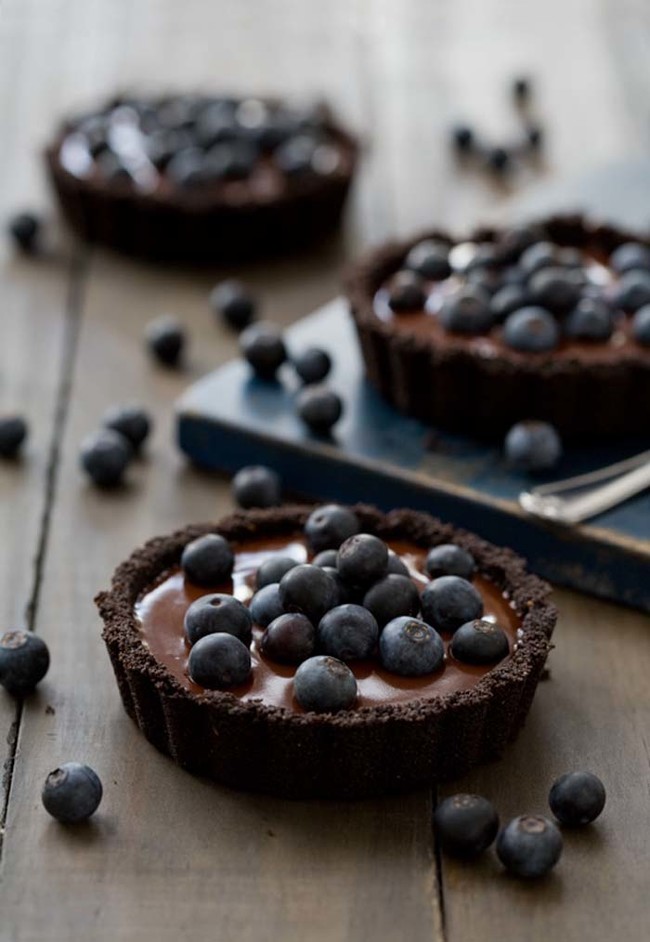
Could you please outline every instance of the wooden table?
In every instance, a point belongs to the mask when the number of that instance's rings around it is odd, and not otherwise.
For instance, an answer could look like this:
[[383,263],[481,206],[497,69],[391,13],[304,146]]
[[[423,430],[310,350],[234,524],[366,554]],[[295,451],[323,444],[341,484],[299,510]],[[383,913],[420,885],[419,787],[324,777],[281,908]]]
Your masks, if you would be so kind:
[[[171,443],[172,403],[188,382],[234,354],[235,341],[213,323],[205,298],[216,275],[162,271],[75,246],[55,232],[53,250],[37,262],[18,259],[3,245],[0,276],[0,409],[16,408],[28,415],[33,431],[23,462],[0,466],[0,624],[33,626],[50,644],[53,668],[37,693],[21,706],[0,694],[0,759],[6,769],[0,790],[0,941],[5,942],[221,940],[243,942],[433,940],[645,940],[648,936],[649,625],[643,616],[566,592],[556,593],[561,615],[549,681],[542,684],[525,730],[501,762],[484,767],[450,789],[476,790],[493,798],[504,818],[527,810],[544,811],[548,786],[556,774],[575,767],[598,771],[608,787],[608,805],[599,825],[566,837],[565,856],[554,874],[541,885],[524,885],[505,877],[491,855],[477,866],[461,866],[439,857],[430,829],[436,791],[356,804],[292,803],[231,792],[185,774],[146,743],[121,709],[92,601],[118,561],[146,538],[192,520],[216,518],[231,506],[227,483],[189,469]],[[366,160],[350,209],[346,243],[305,258],[243,272],[263,300],[264,314],[285,324],[330,298],[337,289],[341,258],[359,245],[436,221],[461,228],[501,205],[510,187],[490,186],[482,176],[455,173],[443,137],[450,119],[464,114],[498,135],[513,121],[504,88],[511,74],[523,70],[536,76],[549,131],[548,161],[539,173],[552,176],[637,153],[647,148],[650,8],[639,0],[548,0],[543,5],[499,0],[437,2],[249,0],[245,3],[155,0],[5,0],[0,13],[0,210],[44,203],[45,191],[38,151],[58,114],[121,85],[225,88],[327,94],[367,142]],[[78,444],[111,403],[130,400],[145,403],[157,421],[152,444],[120,493],[98,493],[83,480],[77,468]],[[48,770],[71,758],[94,765],[106,785],[102,810],[90,825],[66,830],[48,818],[39,804],[41,784]],[[146,320],[168,309],[183,317],[193,336],[187,369],[179,374],[152,367],[140,338]]]

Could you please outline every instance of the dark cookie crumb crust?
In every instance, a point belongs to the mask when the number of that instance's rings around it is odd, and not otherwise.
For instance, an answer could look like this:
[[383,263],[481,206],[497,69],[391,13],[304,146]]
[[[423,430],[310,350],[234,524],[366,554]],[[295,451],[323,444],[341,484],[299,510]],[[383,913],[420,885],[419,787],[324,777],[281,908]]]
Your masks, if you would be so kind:
[[255,701],[242,702],[229,693],[215,691],[196,696],[180,685],[143,645],[134,606],[139,596],[166,570],[178,564],[183,547],[190,540],[207,532],[217,532],[233,542],[299,531],[311,508],[295,506],[236,513],[215,525],[195,525],[148,542],[116,569],[110,591],[100,593],[96,600],[104,625],[103,637],[108,648],[124,706],[150,742],[184,768],[231,786],[289,797],[354,798],[399,791],[460,776],[481,761],[498,756],[520,728],[526,716],[547,657],[557,612],[548,599],[550,586],[526,572],[524,561],[510,550],[500,548],[417,511],[397,510],[385,515],[367,506],[355,507],[364,529],[385,538],[406,538],[426,547],[453,540],[473,554],[480,571],[510,596],[522,619],[522,642],[510,658],[486,675],[474,688],[445,697],[398,705],[358,709],[333,715],[296,714]]
[[[553,359],[552,355],[532,354],[526,361],[504,354],[488,358],[477,357],[470,350],[442,349],[425,337],[398,332],[375,315],[373,301],[377,289],[398,266],[410,248],[425,239],[459,242],[444,231],[429,231],[403,242],[393,241],[372,252],[348,270],[345,285],[369,380],[395,408],[426,423],[490,440],[501,436],[518,420],[532,418],[550,421],[567,440],[646,435],[650,420],[650,364],[646,355],[633,360],[592,363],[579,359]],[[550,217],[534,224],[549,240],[561,246],[589,247],[608,255],[621,244],[632,241],[650,245],[650,241],[632,233],[590,222],[580,215]],[[467,237],[468,242],[494,241],[500,233],[496,228],[482,228]]]

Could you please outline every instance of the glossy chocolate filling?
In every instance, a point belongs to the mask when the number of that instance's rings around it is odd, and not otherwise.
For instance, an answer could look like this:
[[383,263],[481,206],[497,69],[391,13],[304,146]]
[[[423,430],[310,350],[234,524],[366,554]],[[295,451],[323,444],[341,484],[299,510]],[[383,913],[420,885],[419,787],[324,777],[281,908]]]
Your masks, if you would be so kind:
[[[307,562],[311,559],[303,537],[299,532],[292,538],[252,541],[235,546],[235,565],[232,582],[208,589],[188,583],[178,568],[163,574],[159,582],[142,596],[135,607],[140,622],[143,641],[157,660],[188,690],[200,694],[205,690],[190,680],[187,669],[189,649],[184,637],[183,622],[186,610],[195,599],[210,592],[232,593],[246,604],[254,594],[255,572],[263,561],[273,555],[291,556],[300,562]],[[375,706],[388,703],[406,703],[420,699],[440,696],[473,688],[493,667],[475,666],[456,661],[447,648],[452,635],[442,634],[447,653],[444,665],[436,674],[415,678],[401,677],[384,670],[376,659],[351,663],[359,691],[357,706]],[[228,690],[243,700],[258,700],[296,712],[304,712],[294,699],[292,679],[297,667],[280,664],[265,657],[259,652],[258,643],[263,631],[255,625],[253,634],[251,678],[244,684]],[[484,617],[497,622],[507,635],[512,652],[517,643],[522,620],[503,593],[484,577],[478,575],[472,580],[484,599]],[[387,543],[405,562],[415,583],[422,589],[429,580],[424,569],[426,551],[413,543],[393,540]]]

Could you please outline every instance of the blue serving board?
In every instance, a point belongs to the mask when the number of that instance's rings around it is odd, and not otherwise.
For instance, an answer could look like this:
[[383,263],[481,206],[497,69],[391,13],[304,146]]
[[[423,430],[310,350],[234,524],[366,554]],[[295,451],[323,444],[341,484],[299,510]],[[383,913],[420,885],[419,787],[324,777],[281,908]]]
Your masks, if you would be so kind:
[[[518,493],[537,482],[506,467],[499,449],[435,431],[398,413],[382,399],[365,380],[356,337],[344,299],[337,299],[293,326],[286,334],[290,349],[297,350],[313,344],[329,350],[335,363],[330,382],[345,400],[345,413],[331,440],[318,439],[305,430],[293,409],[297,383],[289,367],[283,368],[279,382],[265,382],[253,377],[247,363],[237,359],[194,384],[178,402],[178,438],[181,449],[200,467],[231,473],[248,464],[269,464],[282,475],[286,490],[306,497],[375,504],[384,509],[405,506],[425,510],[478,533],[495,543],[511,546],[528,558],[532,569],[554,582],[650,611],[650,492],[639,496],[581,526],[568,528],[546,523],[525,514],[517,504]],[[557,478],[596,468],[648,448],[648,441],[570,450],[557,470]]]

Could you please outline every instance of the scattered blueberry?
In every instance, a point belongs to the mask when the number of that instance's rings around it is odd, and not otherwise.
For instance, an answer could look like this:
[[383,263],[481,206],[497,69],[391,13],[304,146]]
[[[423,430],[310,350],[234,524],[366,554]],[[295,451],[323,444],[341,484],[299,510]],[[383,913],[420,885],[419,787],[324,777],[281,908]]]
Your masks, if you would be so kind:
[[568,312],[576,305],[580,298],[583,283],[581,271],[577,270],[549,266],[533,274],[529,281],[528,288],[533,303],[551,312],[561,314]]
[[496,810],[490,801],[482,796],[471,794],[456,794],[443,800],[435,810],[434,821],[437,836],[443,849],[448,855],[466,859],[477,857],[487,849],[494,841],[498,832],[499,820]]
[[70,824],[81,822],[89,818],[98,808],[103,795],[103,788],[99,778],[91,767],[75,762],[67,762],[47,775],[42,791],[42,802],[47,812],[61,823]]
[[443,242],[432,239],[428,239],[417,244],[410,250],[404,263],[405,267],[423,278],[436,281],[445,279],[451,275],[451,267],[448,260],[449,252],[449,246]]
[[234,555],[227,541],[221,536],[217,534],[207,534],[193,540],[186,545],[181,555],[181,567],[186,578],[191,582],[200,586],[216,586],[230,579],[234,564]]
[[528,305],[530,301],[530,296],[527,290],[524,286],[517,284],[508,284],[496,291],[490,301],[490,311],[494,322],[501,323],[506,319],[509,314]]
[[390,549],[389,548],[387,573],[406,576],[410,577],[410,573],[408,567],[397,553]]
[[453,632],[466,623],[482,616],[483,612],[483,599],[472,583],[463,578],[453,575],[437,577],[425,587],[421,596],[421,604],[422,616],[426,622],[434,626],[438,631]]
[[578,771],[562,775],[553,783],[549,796],[549,804],[553,813],[560,823],[567,826],[578,826],[590,823],[600,815],[605,805],[606,799],[606,792],[602,781],[591,772]]
[[294,612],[279,615],[268,624],[260,642],[260,651],[271,659],[282,663],[299,664],[313,656],[316,643],[316,632],[312,623],[304,614]]
[[32,213],[24,212],[15,215],[9,220],[8,227],[8,233],[18,248],[25,253],[30,254],[34,252],[36,246],[41,224],[39,217]]
[[273,555],[263,562],[259,567],[256,574],[256,586],[258,590],[269,584],[275,583],[279,583],[282,577],[291,569],[297,566],[298,562],[292,557],[277,555]]
[[214,593],[197,598],[187,609],[184,620],[184,630],[186,638],[190,645],[194,645],[199,639],[207,635],[220,632],[232,634],[248,646],[252,640],[252,626],[253,620],[248,608],[233,595]]
[[345,582],[357,586],[369,586],[386,575],[388,562],[388,549],[385,543],[376,536],[365,533],[359,533],[353,535],[343,542],[339,549],[337,559],[337,568]]
[[152,423],[148,413],[142,408],[135,406],[126,406],[124,407],[114,407],[107,411],[103,418],[102,425],[119,433],[127,439],[134,450],[138,450],[150,433]]
[[297,611],[306,615],[313,624],[317,624],[326,612],[338,604],[339,598],[338,588],[331,576],[320,567],[308,564],[301,564],[288,571],[281,579],[279,593],[284,610],[288,612]]
[[311,431],[317,434],[327,434],[339,420],[343,412],[343,403],[340,396],[336,392],[324,385],[307,385],[299,393],[297,397],[297,411],[299,416]]
[[530,79],[523,77],[517,77],[512,84],[512,93],[513,97],[518,104],[522,104],[526,102],[531,98],[532,90],[532,85]]
[[172,367],[178,365],[186,340],[184,328],[177,319],[169,315],[164,315],[148,323],[146,331],[146,342],[151,353],[160,363]]
[[399,616],[417,616],[420,609],[420,596],[416,586],[409,576],[397,574],[389,574],[369,588],[363,599],[363,604],[373,615],[381,627]]
[[274,379],[278,370],[287,358],[287,351],[280,331],[273,325],[261,322],[250,326],[244,330],[240,337],[240,343],[242,354],[251,366],[258,377],[267,380]]
[[538,124],[529,124],[526,128],[526,140],[529,147],[532,151],[538,151],[542,148],[544,141],[544,132],[542,127]]
[[612,268],[617,274],[621,275],[631,270],[640,270],[638,269],[650,270],[650,247],[639,243],[624,243],[614,250],[610,256],[609,263]]
[[315,553],[327,549],[337,549],[349,537],[358,532],[360,528],[360,524],[354,512],[345,507],[335,504],[328,504],[316,508],[309,516],[305,525],[305,534],[310,547]]
[[497,624],[484,619],[479,618],[460,626],[456,631],[451,642],[451,652],[456,659],[464,663],[477,665],[494,664],[507,656],[510,650],[508,639],[504,631]]
[[329,568],[336,568],[337,562],[337,550],[333,548],[319,552],[313,559],[312,562],[313,565]]
[[9,630],[0,636],[0,684],[9,692],[17,696],[21,696],[32,691],[47,672],[50,662],[49,649],[42,639],[31,632],[20,630]]
[[444,301],[439,313],[440,320],[444,327],[449,331],[466,334],[477,334],[487,331],[492,325],[493,319],[490,307],[490,296],[484,289],[478,286],[466,285],[455,292]]
[[219,315],[228,326],[238,331],[242,330],[249,326],[255,318],[256,306],[254,299],[242,284],[235,280],[227,280],[217,285],[210,294],[210,304],[215,314]]
[[232,481],[232,489],[234,498],[238,505],[244,509],[253,508],[267,508],[280,505],[282,488],[280,476],[271,468],[260,465],[244,467],[237,472]]
[[294,693],[297,701],[304,710],[321,713],[336,712],[351,707],[357,696],[357,684],[354,675],[348,666],[338,659],[323,654],[308,659],[299,666],[294,677]]
[[559,340],[560,333],[558,325],[552,314],[543,308],[531,306],[522,308],[508,316],[504,325],[503,334],[505,342],[514,349],[527,352],[546,352],[555,348]]
[[372,613],[364,607],[354,604],[344,604],[333,608],[323,616],[318,626],[318,641],[320,649],[326,654],[347,662],[353,660],[369,658],[375,649],[379,635],[379,628],[376,620]]
[[486,164],[488,168],[498,174],[504,173],[510,168],[511,162],[511,156],[507,149],[501,146],[494,146],[489,149],[485,156]]
[[251,600],[249,607],[253,622],[263,628],[267,627],[274,620],[284,613],[284,609],[280,597],[278,582],[266,585],[257,591]]
[[208,689],[219,689],[243,683],[249,678],[251,671],[251,658],[249,648],[231,633],[216,633],[200,638],[191,649],[188,660],[188,669],[190,677],[197,684]]
[[319,348],[311,347],[296,355],[293,359],[293,364],[297,374],[304,384],[313,384],[322,382],[331,371],[332,363],[330,356],[327,352]]
[[133,455],[132,448],[128,440],[120,433],[112,429],[101,429],[87,437],[82,443],[80,453],[80,462],[83,469],[97,486],[107,488],[114,487],[120,484]]
[[439,669],[444,659],[444,645],[437,631],[424,621],[408,616],[401,616],[392,620],[384,627],[379,640],[380,659],[383,667],[390,672],[403,676],[421,676],[432,673]]
[[636,269],[624,272],[615,288],[613,300],[616,306],[628,312],[633,312],[646,305],[650,304],[650,271]]
[[552,243],[545,241],[540,241],[534,243],[526,248],[522,253],[519,259],[519,265],[527,277],[544,268],[553,266],[557,264],[557,252],[556,248]]
[[398,272],[391,281],[389,289],[388,303],[392,310],[398,312],[419,310],[424,307],[427,298],[425,286],[420,275],[413,271],[404,270]]
[[445,575],[455,575],[470,580],[476,568],[475,561],[471,554],[459,546],[447,543],[432,547],[427,556],[425,566],[428,575],[433,578]]
[[535,878],[544,876],[554,867],[561,855],[563,843],[560,831],[551,821],[542,816],[525,815],[514,818],[500,833],[497,839],[496,852],[501,862],[509,872],[520,877]]
[[634,315],[632,321],[632,330],[635,340],[639,343],[645,346],[650,345],[650,305],[645,305],[637,310]]
[[7,416],[0,416],[0,457],[5,458],[14,458],[18,453],[28,434],[28,429],[26,421],[20,416],[9,415]]
[[475,141],[474,133],[470,127],[463,125],[458,125],[452,129],[452,142],[457,151],[462,153],[466,153],[474,149]]
[[527,420],[516,423],[506,435],[504,447],[506,459],[513,467],[529,471],[540,471],[550,469],[557,465],[562,455],[562,444],[559,436],[553,426],[545,422],[534,420]]
[[610,307],[601,299],[597,298],[583,297],[569,314],[564,323],[564,329],[567,336],[582,340],[604,341],[610,337],[613,331],[614,321]]

